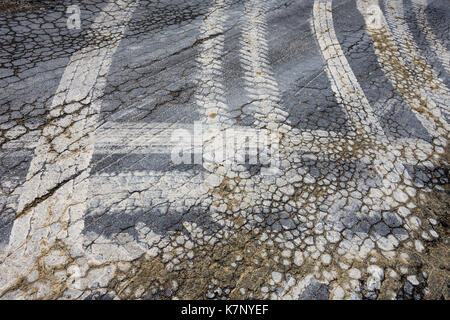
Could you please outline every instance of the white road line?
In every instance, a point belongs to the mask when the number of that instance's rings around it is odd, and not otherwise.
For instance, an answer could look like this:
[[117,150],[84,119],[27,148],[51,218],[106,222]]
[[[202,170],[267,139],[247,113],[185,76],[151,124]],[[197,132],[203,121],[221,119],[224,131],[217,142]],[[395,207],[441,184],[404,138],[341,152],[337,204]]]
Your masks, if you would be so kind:
[[434,139],[433,144],[437,146],[436,153],[443,153],[448,139],[449,125],[435,102],[431,100],[425,91],[412,75],[393,40],[393,38],[388,29],[386,20],[379,6],[378,0],[369,0],[367,1],[357,0],[357,6],[366,21],[366,29],[373,40],[377,57],[380,64],[388,79],[394,87],[403,97],[424,127]]
[[18,212],[10,237],[7,260],[1,265],[0,293],[22,275],[26,275],[44,252],[48,250],[59,240],[63,241],[72,255],[81,254],[82,238],[81,233],[84,227],[84,215],[88,184],[89,165],[94,149],[94,144],[92,139],[101,105],[100,98],[106,85],[106,78],[115,52],[138,1],[124,0],[113,0],[106,5],[92,24],[91,31],[106,30],[111,33],[112,40],[101,48],[87,47],[74,54],[66,68],[52,103],[49,119],[49,125],[45,128],[36,148],[26,180],[20,193]]
[[200,31],[202,38],[207,39],[200,45],[199,54],[196,60],[198,67],[200,71],[197,78],[198,88],[195,94],[195,102],[200,107],[204,117],[203,121],[211,123],[226,123],[229,121],[225,96],[225,91],[223,83],[223,68],[222,57],[224,53],[224,43],[225,39],[224,30],[224,24],[227,19],[227,13],[224,0],[214,0],[214,4],[210,9],[200,27]]
[[[108,122],[96,131],[96,137],[95,152],[106,154],[139,154],[143,155],[158,154],[166,154],[170,155],[174,148],[183,144],[183,149],[187,152],[193,153],[195,149],[192,142],[195,140],[200,141],[204,139],[201,135],[193,139],[195,132],[195,128],[193,124],[171,123],[128,123]],[[328,156],[334,154],[333,146],[344,146],[349,144],[353,139],[348,137],[343,134],[334,133],[333,135],[327,133],[322,130],[303,130],[290,137],[292,145],[295,145],[296,154],[313,153],[309,146],[311,140],[321,140],[320,151],[317,152],[323,156]],[[432,152],[433,145],[423,140],[411,138],[404,138],[391,141],[386,139],[382,142],[386,145],[392,144],[393,150],[400,150],[413,152],[416,148],[423,150],[427,153]],[[201,128],[218,136],[229,128],[225,126],[214,124],[205,124]],[[238,126],[231,127],[236,133],[243,132],[257,136],[260,129]],[[191,135],[191,139],[174,140],[173,138],[180,129]],[[417,163],[412,156],[401,160],[411,165]]]
[[[192,137],[194,134],[194,124],[168,123],[130,123],[108,122],[96,131],[96,139],[95,152],[106,154],[146,154],[157,153],[170,154],[175,147],[180,143],[186,144],[186,148],[192,145]],[[191,135],[191,139],[186,138],[179,141],[173,138],[179,130],[187,130]],[[200,135],[197,139],[203,139]]]
[[[201,43],[199,45],[199,54],[196,59],[196,66],[199,72],[196,77],[197,85],[194,100],[202,116],[201,122],[207,128],[215,128],[219,123],[223,126],[232,124],[229,114],[224,94],[222,56],[224,52],[224,25],[228,16],[225,0],[215,0],[205,17],[200,26]],[[184,126],[180,124],[168,123],[150,124],[138,123],[138,124],[107,122],[96,133],[95,151],[100,153],[104,151],[109,155],[120,153],[128,154],[133,153],[149,154],[155,152],[169,154],[173,151],[175,144],[171,142],[172,134],[179,130],[188,128],[194,131],[194,125]],[[173,171],[175,172],[164,172],[160,179],[165,182],[160,188],[157,183],[147,186],[156,193],[164,193],[163,201],[172,201],[173,205],[182,207],[186,200],[178,189],[188,182],[183,180],[184,172]],[[118,247],[114,249],[119,255],[111,254],[113,244],[108,244],[108,239],[101,239],[99,244],[95,243],[91,247],[93,255],[97,257],[97,261],[133,260],[139,253],[135,250],[129,250],[128,256],[119,253],[124,251]],[[214,151],[215,145],[211,141],[218,132],[217,129],[193,139],[193,151],[196,156],[204,156],[207,151],[199,149],[199,140],[207,142],[202,146],[207,150]],[[214,173],[210,174],[196,173],[190,189],[201,193],[204,189],[208,191],[210,186],[209,181],[215,177]],[[106,188],[112,180],[106,172],[92,176],[90,179],[93,190],[103,184]],[[133,242],[133,246],[140,246],[140,254],[149,248],[150,243],[146,243],[145,238],[142,243]],[[155,172],[140,172],[140,174],[146,174],[145,181],[151,181],[153,176],[161,176]],[[216,168],[211,163],[203,162],[204,166],[212,173]],[[194,230],[190,222],[185,222],[186,230]],[[128,174],[124,173],[118,177],[122,183]],[[124,190],[125,186],[116,185],[115,190]],[[94,182],[100,179],[100,185]],[[179,146],[179,141],[175,143]]]
[[271,66],[269,62],[269,49],[267,39],[267,25],[266,12],[270,9],[262,1],[254,0],[250,0],[245,3],[244,9],[245,13],[242,22],[242,33],[240,55],[241,65],[244,70],[245,89],[247,90],[249,98],[255,102],[251,103],[245,111],[258,120],[256,127],[266,127],[271,130],[280,128],[282,123],[286,121],[288,114],[280,108],[281,94]]
[[[209,190],[204,182],[206,173],[193,169],[182,171],[177,170],[165,171],[135,171],[115,173],[97,173],[90,176],[90,189],[92,203],[100,203],[99,207],[91,207],[90,210],[95,217],[96,209],[102,215],[128,214],[138,217],[140,208],[145,211],[146,215],[158,213],[160,217],[164,215],[170,216],[171,212],[186,212],[190,206],[203,204]],[[118,245],[117,237],[116,244],[112,245],[111,241],[102,236],[94,234],[89,238],[91,254],[99,261],[127,261],[135,259],[148,250],[151,250],[154,243],[143,234],[139,235],[139,242],[131,241],[125,245],[125,249]],[[136,224],[136,229],[139,234],[142,228]],[[153,230],[147,230],[147,232],[153,234]],[[165,236],[160,234],[160,238]]]
[[[195,104],[200,107],[200,113],[203,114],[201,121],[207,124],[220,124],[223,126],[232,126],[234,122],[230,115],[230,111],[226,102],[225,93],[225,88],[223,84],[223,77],[224,71],[222,62],[224,53],[225,33],[225,23],[228,18],[228,10],[225,0],[214,0],[211,7],[200,28],[202,37],[208,39],[200,44],[199,54],[196,60],[198,67],[200,71],[197,78],[197,89],[195,95]],[[218,168],[218,164],[211,161],[216,153],[220,151],[223,147],[221,144],[215,143],[217,131],[210,132],[206,131],[203,136],[207,142],[203,146],[203,153],[204,157],[203,166],[215,177],[214,173]],[[197,140],[195,140],[195,157],[201,155],[202,151]],[[196,158],[194,162],[199,163],[200,159]]]
[[[380,188],[386,198],[405,188],[406,185],[412,186],[412,180],[402,163],[399,159],[393,161],[390,159],[396,159],[393,148],[385,134],[371,106],[357,80],[352,70],[337,39],[334,27],[332,12],[332,4],[331,0],[316,0],[313,9],[314,14],[313,21],[313,27],[315,31],[321,51],[326,62],[327,74],[338,102],[345,109],[350,120],[355,127],[357,133],[370,143],[371,140],[373,150],[364,150],[365,153],[371,153],[373,158],[373,164],[378,173],[382,178],[382,182]],[[391,209],[387,203],[386,199],[383,202],[377,194],[376,188],[372,188],[369,196],[373,199],[374,204],[373,208]],[[389,180],[389,176],[392,172],[399,177],[401,183],[395,183]],[[391,149],[385,151],[380,148],[384,145]]]
[[415,43],[414,37],[408,27],[403,0],[391,0],[386,3],[386,19],[391,30],[391,33],[396,44],[402,56],[408,64],[409,69],[414,72],[416,81],[426,88],[426,92],[438,105],[442,110],[448,112],[450,107],[448,103],[450,100],[450,92],[443,82],[428,63],[426,59],[420,54],[420,50]]
[[427,41],[429,45],[434,51],[444,67],[447,73],[450,74],[450,53],[446,48],[439,40],[434,33],[432,29],[427,20],[425,11],[428,4],[428,0],[412,0],[411,2],[417,18],[420,27],[425,35]]
[[323,57],[327,64],[326,71],[338,103],[344,107],[350,120],[359,134],[363,134],[365,138],[372,139],[381,133],[384,137],[384,132],[371,106],[357,80],[346,58],[335,33],[332,15],[332,4],[330,0],[316,0],[314,4],[314,13],[313,26]]
[[[357,129],[357,133],[363,137],[363,141],[369,142],[370,146],[364,150],[364,157],[373,162],[373,166],[382,180],[377,185],[370,188],[366,198],[370,203],[369,212],[374,213],[386,211],[399,211],[402,205],[414,205],[407,195],[417,193],[412,186],[421,187],[415,184],[406,169],[400,156],[404,150],[414,162],[414,149],[405,149],[397,150],[385,135],[366,97],[350,67],[336,36],[333,23],[332,8],[331,0],[316,0],[314,4],[314,13],[313,26],[323,55],[327,66],[327,73],[333,90],[338,101],[347,112],[348,116]],[[391,240],[382,236],[373,239],[381,250],[389,250],[389,246],[385,245]],[[434,151],[430,147],[426,152],[425,158]],[[393,248],[398,248],[397,254],[403,250],[394,243]],[[407,225],[407,221],[402,219],[402,224]],[[395,202],[401,199],[400,205]]]
[[[358,133],[365,140],[373,144],[363,153],[375,153],[368,159],[373,161],[376,170],[382,179],[379,186],[371,187],[366,199],[371,202],[369,212],[401,210],[396,201],[407,206],[412,205],[407,194],[416,194],[416,189],[421,187],[420,183],[414,184],[400,158],[403,150],[396,150],[384,133],[365,95],[355,77],[337,39],[333,24],[332,7],[332,0],[315,0],[313,26],[326,64],[327,72],[333,90],[338,101],[347,112],[349,118],[356,127]],[[405,152],[412,154],[416,151],[421,152],[420,164],[433,164],[429,161],[424,161],[428,156],[438,157],[435,143],[425,150],[411,149]],[[373,239],[381,250],[389,250],[390,246],[385,245],[392,239],[381,236]],[[369,16],[366,21],[370,24],[374,23],[373,16]],[[398,248],[397,254],[403,250],[393,243],[393,248]],[[407,225],[407,221],[402,219],[402,224]]]
[[280,141],[281,134],[290,132],[291,136],[293,131],[291,127],[285,123],[289,114],[280,107],[281,99],[281,93],[271,65],[269,61],[269,47],[267,37],[267,19],[266,15],[271,9],[268,5],[258,0],[249,0],[244,5],[244,15],[242,21],[240,59],[241,65],[244,70],[244,77],[245,86],[250,102],[242,111],[247,116],[252,117],[256,120],[253,125],[257,128],[263,128],[269,130],[272,142],[279,141],[279,143],[272,143],[271,148],[270,168],[262,168],[261,173],[263,176],[268,175],[280,174],[281,155],[286,144],[290,140]]

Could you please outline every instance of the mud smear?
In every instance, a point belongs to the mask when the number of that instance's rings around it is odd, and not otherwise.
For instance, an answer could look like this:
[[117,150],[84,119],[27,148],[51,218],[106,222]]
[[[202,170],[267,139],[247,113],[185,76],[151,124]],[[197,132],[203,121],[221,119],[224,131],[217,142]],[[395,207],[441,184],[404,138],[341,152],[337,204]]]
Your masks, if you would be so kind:
[[29,2],[22,1],[1,0],[0,1],[0,13],[13,14],[20,11],[28,10],[32,8],[32,6]]
[[421,61],[415,58],[414,65],[415,68],[413,72],[407,68],[401,59],[401,55],[390,36],[386,26],[379,29],[371,29],[371,33],[380,63],[388,73],[392,83],[396,90],[401,93],[408,102],[411,108],[431,119],[439,128],[440,124],[440,119],[435,116],[432,111],[428,102],[421,94],[420,81],[417,80],[416,74],[424,79],[432,90],[437,90],[436,86],[430,81],[430,77],[425,64]]
[[[261,243],[257,240],[258,236],[254,231],[243,231],[231,236],[227,241],[221,241],[213,245],[205,245],[194,248],[191,252],[193,259],[184,259],[172,270],[168,270],[167,265],[160,256],[152,258],[143,256],[132,263],[131,268],[125,272],[118,270],[114,278],[109,284],[108,289],[113,291],[120,299],[172,299],[176,297],[183,299],[203,299],[207,298],[224,299],[246,299],[249,294],[257,297],[261,296],[260,290],[271,278],[272,271],[280,269],[274,260],[261,257],[261,252],[274,250],[274,248]],[[240,288],[246,288],[246,296],[240,292]]]
[[[419,192],[414,202],[417,206],[414,213],[419,217],[428,230],[433,229],[439,234],[439,238],[431,240],[423,241],[424,251],[420,253],[414,250],[409,250],[410,258],[409,264],[411,268],[415,270],[415,274],[421,275],[419,280],[424,283],[414,288],[412,294],[401,293],[397,295],[396,299],[416,299],[420,296],[420,299],[435,300],[441,299],[448,300],[450,297],[450,250],[449,241],[450,231],[449,227],[450,223],[449,211],[450,205],[450,192],[449,183],[441,186],[443,190],[434,189],[432,192]],[[448,165],[450,158],[450,149],[447,145],[445,154],[441,158],[440,162],[446,165],[443,168],[448,178],[449,169]],[[404,286],[406,280],[403,276],[401,280]],[[420,234],[414,238],[422,240]],[[430,219],[434,219],[434,224],[430,224]]]
[[[434,191],[430,193],[422,193],[417,203],[422,221],[426,221],[431,218],[437,221],[437,225],[434,228],[438,233],[440,237],[436,240],[426,243],[426,252],[423,254],[416,254],[413,256],[419,265],[428,275],[427,283],[429,292],[423,297],[426,299],[450,299],[450,248],[449,244],[450,234],[450,218],[449,214],[450,202],[450,189],[447,183],[442,191]],[[450,163],[450,149],[447,145],[446,152],[441,161],[447,164]],[[449,169],[448,166],[444,169],[448,176]]]
[[443,299],[448,300],[450,297],[450,269],[449,230],[450,219],[448,214],[450,206],[450,191],[447,187],[446,191],[432,193],[424,196],[423,206],[422,211],[425,216],[434,216],[438,222],[438,231],[440,238],[436,241],[429,244],[426,254],[416,257],[423,265],[422,269],[428,273],[428,278],[427,280],[429,292],[425,295],[424,299]]

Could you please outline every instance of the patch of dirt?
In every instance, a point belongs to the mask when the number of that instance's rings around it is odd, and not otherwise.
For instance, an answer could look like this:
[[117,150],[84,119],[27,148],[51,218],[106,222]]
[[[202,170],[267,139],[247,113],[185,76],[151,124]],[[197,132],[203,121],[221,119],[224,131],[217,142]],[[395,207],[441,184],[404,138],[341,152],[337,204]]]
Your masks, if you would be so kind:
[[[109,289],[115,292],[122,299],[136,299],[136,292],[145,292],[144,299],[170,299],[173,294],[184,299],[202,299],[209,298],[204,295],[208,292],[213,293],[215,298],[242,299],[243,295],[239,292],[239,288],[244,287],[255,295],[259,296],[259,290],[270,278],[271,271],[277,267],[271,259],[263,260],[258,253],[264,248],[269,251],[272,249],[259,244],[253,232],[243,232],[231,237],[222,243],[218,243],[214,245],[205,245],[193,250],[194,255],[191,260],[183,259],[181,263],[177,266],[177,270],[167,270],[166,265],[159,256],[154,258],[142,257],[132,263],[131,269],[126,272],[118,272],[109,285]],[[239,261],[244,260],[234,266],[233,262]],[[172,284],[176,281],[177,285]]]
[[422,265],[422,270],[428,273],[428,277],[427,281],[429,290],[424,298],[427,299],[443,299],[448,300],[450,297],[450,264],[449,229],[450,221],[449,214],[450,202],[450,191],[447,187],[446,191],[435,192],[423,195],[421,210],[425,217],[433,218],[439,223],[435,228],[440,235],[439,239],[428,244],[425,254],[417,254],[414,258]]
[[[431,218],[437,221],[437,225],[432,228],[441,236],[436,240],[426,243],[426,251],[421,254],[416,253],[413,257],[416,261],[422,271],[425,271],[428,275],[427,284],[428,290],[423,299],[450,299],[450,248],[449,243],[450,237],[450,218],[449,214],[450,202],[450,189],[448,184],[443,186],[444,190],[440,191],[436,190],[430,193],[424,193],[420,194],[417,204],[420,211],[420,217],[424,222]],[[448,165],[450,158],[450,149],[447,145],[446,152],[440,160]],[[444,167],[445,171],[448,177],[448,167]]]
[[0,13],[13,14],[19,11],[24,10],[31,9],[32,5],[28,2],[23,0],[16,1],[8,0],[0,0]]

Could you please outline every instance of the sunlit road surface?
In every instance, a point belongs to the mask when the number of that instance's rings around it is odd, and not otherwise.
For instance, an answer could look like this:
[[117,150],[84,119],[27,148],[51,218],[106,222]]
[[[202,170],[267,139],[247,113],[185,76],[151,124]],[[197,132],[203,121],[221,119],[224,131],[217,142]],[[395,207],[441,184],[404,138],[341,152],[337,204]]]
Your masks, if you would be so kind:
[[447,0],[207,0],[139,0],[27,1],[0,1],[0,297],[5,299],[437,299],[449,297],[448,193],[450,70],[450,7]]

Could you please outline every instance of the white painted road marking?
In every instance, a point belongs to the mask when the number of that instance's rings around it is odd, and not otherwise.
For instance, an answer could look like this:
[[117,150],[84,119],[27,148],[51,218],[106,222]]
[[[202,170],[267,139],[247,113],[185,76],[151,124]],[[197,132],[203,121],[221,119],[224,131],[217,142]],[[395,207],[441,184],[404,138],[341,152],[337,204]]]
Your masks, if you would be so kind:
[[[102,94],[112,57],[119,41],[105,49],[80,52],[68,66],[54,102],[45,136],[40,139],[20,201],[20,209],[10,242],[10,255],[0,269],[0,274],[10,279],[0,279],[0,297],[6,288],[37,264],[42,265],[59,250],[66,259],[63,269],[75,269],[76,283],[64,283],[64,292],[79,297],[96,287],[105,288],[108,281],[115,276],[116,263],[162,253],[163,262],[170,262],[169,251],[175,234],[171,228],[175,223],[166,228],[172,214],[177,215],[177,233],[180,221],[198,244],[229,239],[227,233],[236,231],[234,217],[244,218],[245,227],[259,226],[261,209],[269,216],[275,213],[274,206],[292,213],[292,220],[287,221],[286,229],[299,232],[292,234],[281,225],[263,231],[284,245],[295,235],[302,245],[308,244],[307,251],[313,252],[326,264],[340,259],[334,252],[357,256],[365,259],[373,246],[358,247],[366,237],[393,256],[402,250],[391,251],[401,243],[390,233],[391,240],[380,234],[348,227],[351,234],[344,234],[346,239],[340,242],[342,219],[366,221],[368,214],[411,205],[410,199],[416,194],[403,162],[415,163],[414,148],[425,149],[424,154],[433,155],[435,145],[413,139],[389,141],[349,65],[334,31],[331,1],[315,1],[313,27],[326,62],[327,74],[333,90],[355,130],[346,135],[320,130],[298,130],[285,124],[287,113],[280,108],[281,93],[269,61],[269,48],[266,33],[268,7],[256,0],[245,3],[245,14],[242,18],[241,64],[245,71],[245,87],[253,100],[250,115],[257,119],[256,128],[285,131],[283,171],[279,177],[262,178],[257,174],[251,176],[249,172],[238,172],[237,188],[224,195],[212,192],[221,190],[220,166],[207,167],[209,172],[189,168],[183,171],[135,171],[132,164],[109,173],[103,166],[96,174],[90,171],[89,164],[95,166],[110,155],[123,154],[171,153],[173,145],[170,139],[174,131],[185,128],[180,124],[155,124],[107,122],[98,129],[99,98]],[[204,37],[197,42],[200,49],[197,65],[200,76],[195,99],[204,114],[204,121],[210,132],[206,137],[212,148],[219,133],[234,125],[224,98],[223,73],[224,24],[228,14],[223,7],[225,1],[217,0],[214,4],[200,29]],[[225,227],[207,237],[203,225],[192,219],[189,211],[194,208],[207,213],[213,222]],[[314,173],[316,179],[307,172],[321,167],[316,160],[337,161],[324,170],[346,172],[341,182],[321,179],[326,173]],[[102,217],[121,220],[120,214],[129,215],[138,222],[127,226],[134,231],[102,225]],[[105,9],[116,14],[121,24],[131,16],[132,6],[119,1],[123,8],[111,5]],[[341,242],[332,248],[325,248],[327,231],[338,233],[329,243]],[[314,225],[312,232],[323,235],[310,242],[306,237],[309,222]],[[159,219],[164,221],[162,230],[152,230],[154,211]],[[288,276],[284,287],[278,293],[287,294],[292,279]],[[282,263],[287,266],[292,252],[284,250]],[[8,291],[11,296],[29,296],[33,290],[26,292]],[[94,152],[104,157],[98,162],[90,162]],[[277,284],[282,278],[282,273],[271,273]],[[45,284],[41,286],[30,280],[31,287],[45,290]],[[348,193],[339,201],[336,186],[342,187],[341,195]],[[118,28],[119,39],[123,34],[125,25]],[[398,225],[408,224],[399,216]],[[96,24],[108,25],[106,18]],[[171,262],[165,265],[169,272],[173,266]],[[372,170],[374,164],[381,180]],[[91,107],[85,109],[78,100]],[[304,195],[299,199],[294,199],[300,192]],[[183,233],[183,241],[191,238]],[[298,266],[302,263],[296,258],[294,263]],[[289,200],[289,207],[280,208]],[[39,281],[48,281],[39,274]],[[391,206],[380,202],[390,200]],[[139,220],[141,212],[148,215]],[[392,193],[404,193],[395,198]],[[319,272],[320,263],[313,266]],[[89,218],[84,217],[89,207]],[[236,223],[236,227],[241,228],[241,221]],[[297,226],[288,226],[294,221]]]
[[[395,172],[406,185],[413,185],[411,178],[401,162],[397,160],[393,163],[391,159],[397,158],[388,155],[394,151],[392,150],[386,152],[376,146],[381,146],[382,142],[389,141],[371,106],[358,82],[356,77],[353,72],[337,39],[335,32],[332,13],[332,0],[316,0],[314,4],[314,9],[313,27],[315,31],[321,51],[326,62],[326,68],[328,77],[337,100],[345,109],[350,120],[355,127],[357,133],[367,141],[372,141],[374,150],[364,150],[374,155],[373,163],[378,173],[382,178],[381,190],[386,196],[390,196],[396,191],[403,189],[405,185],[389,181],[386,169],[393,169]],[[375,204],[372,210],[379,208],[387,210],[393,209],[388,206],[386,201],[382,201],[379,197],[372,195],[377,191],[373,187],[370,192]],[[392,147],[389,142],[388,146]]]
[[424,88],[426,88],[427,95],[436,102],[442,111],[448,112],[450,107],[448,103],[450,100],[450,92],[443,82],[428,63],[426,59],[421,55],[420,50],[416,44],[413,36],[408,26],[403,0],[390,0],[386,7],[386,18],[390,28],[394,40],[403,57],[408,64],[408,69],[414,71],[419,68],[421,72],[415,72],[415,80]]
[[[169,123],[130,123],[108,122],[96,131],[95,146],[95,152],[106,155],[115,154],[138,154],[142,155],[159,154],[165,154],[169,155],[175,147],[179,146],[180,142],[171,139],[179,129],[194,135],[195,124]],[[330,146],[337,145],[346,145],[353,139],[342,134],[336,133],[330,134],[328,138],[323,138],[324,134],[324,130],[303,130],[298,132],[290,138],[298,154],[311,151],[307,146],[312,138],[317,139],[321,138],[324,145],[327,139]],[[391,144],[394,150],[412,150],[419,148],[427,153],[432,152],[433,146],[428,141],[412,138],[406,138],[391,140],[385,137],[382,144]],[[212,124],[202,126],[204,130],[212,132],[217,136],[222,133],[230,127],[219,125]],[[193,153],[200,150],[196,150],[193,144],[193,139],[180,141],[185,144],[183,150]],[[254,134],[258,134],[258,129],[239,126],[232,126],[231,128],[239,132],[249,132]],[[406,163],[414,165],[414,158],[405,158],[401,160]],[[320,155],[325,156],[333,154],[333,151],[321,150]],[[202,142],[206,137],[199,136],[195,139]]]
[[[58,240],[66,241],[71,253],[75,255],[77,250],[81,250],[82,238],[81,233],[84,227],[84,213],[90,162],[94,147],[92,136],[97,125],[97,120],[101,105],[100,98],[106,85],[106,79],[112,59],[138,1],[124,0],[113,0],[100,13],[91,26],[91,30],[106,29],[113,35],[112,42],[100,48],[87,47],[74,54],[66,68],[52,103],[49,119],[49,125],[45,128],[37,146],[27,175],[27,179],[20,191],[18,214],[11,232],[6,261],[1,265],[0,293],[19,277],[26,274],[43,252],[49,248]],[[80,101],[89,107],[81,106]],[[70,221],[70,227],[65,227]]]
[[428,5],[428,0],[412,0],[411,2],[417,17],[419,23],[419,27],[422,28],[424,34],[430,47],[432,48],[440,60],[445,69],[448,74],[450,74],[450,54],[445,45],[441,44],[440,40],[437,38],[427,20],[425,11]]
[[[450,129],[449,125],[434,101],[430,99],[428,95],[425,91],[410,74],[405,62],[396,46],[392,36],[389,32],[385,18],[379,6],[378,0],[371,0],[367,1],[357,0],[357,7],[366,21],[367,31],[374,41],[376,55],[381,66],[388,79],[396,90],[401,94],[412,110],[418,119],[427,130],[430,135],[434,138],[433,142],[437,147],[442,149],[441,153],[443,153],[442,147],[446,146],[448,137],[448,133]],[[371,18],[368,9],[374,9],[378,12],[377,15],[381,24],[381,28],[373,28],[370,24]]]

